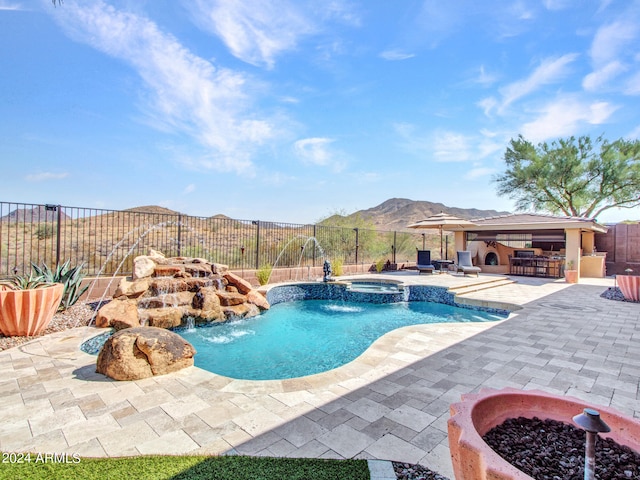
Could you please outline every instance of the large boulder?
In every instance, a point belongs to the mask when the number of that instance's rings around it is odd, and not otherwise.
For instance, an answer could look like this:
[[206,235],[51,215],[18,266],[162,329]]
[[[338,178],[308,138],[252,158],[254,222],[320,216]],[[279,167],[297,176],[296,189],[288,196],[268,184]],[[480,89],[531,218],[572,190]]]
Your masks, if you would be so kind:
[[258,291],[252,290],[251,292],[247,293],[246,297],[248,302],[255,305],[261,309],[259,310],[268,310],[270,307],[270,305],[266,298],[260,293]]
[[140,324],[145,325],[162,328],[170,328],[177,327],[181,325],[184,313],[182,309],[177,307],[165,307],[163,308],[157,308],[141,309],[139,312]]
[[139,279],[134,281],[132,278],[123,278],[119,283],[116,291],[113,296],[116,298],[123,296],[130,298],[135,298],[139,297],[145,293],[149,288],[149,279],[145,278]]
[[224,273],[224,278],[228,281],[229,285],[235,286],[239,293],[246,294],[252,291],[253,289],[252,285],[248,282],[240,277],[230,272]]
[[243,294],[238,293],[223,291],[217,291],[216,293],[222,306],[233,306],[243,304],[246,302],[246,298]]
[[107,340],[98,356],[96,371],[116,380],[136,380],[153,376],[167,374],[193,365],[193,358],[196,352],[192,345],[176,334],[163,328],[149,327],[137,327],[119,331]]
[[140,326],[140,321],[138,317],[138,308],[136,300],[125,297],[121,297],[113,300],[100,308],[96,317],[96,326],[100,328],[114,327],[117,330]]
[[260,311],[256,305],[248,303],[245,303],[237,305],[225,306],[221,307],[224,314],[227,319],[244,318],[248,318],[253,317],[259,315]]
[[149,277],[153,274],[155,270],[156,264],[152,258],[148,256],[139,256],[134,259],[133,280],[142,278]]

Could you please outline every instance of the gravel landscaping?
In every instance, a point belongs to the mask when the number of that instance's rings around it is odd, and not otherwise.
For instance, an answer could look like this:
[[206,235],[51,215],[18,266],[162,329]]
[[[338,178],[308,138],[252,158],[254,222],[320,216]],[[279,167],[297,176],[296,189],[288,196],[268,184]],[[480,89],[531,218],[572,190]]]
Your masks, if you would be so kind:
[[[88,325],[95,314],[95,302],[80,302],[64,311],[56,313],[49,325],[44,332],[43,335],[49,334],[66,330],[72,328]],[[30,341],[38,337],[6,337],[0,333],[0,351],[15,347]]]
[[611,300],[627,302],[632,303],[638,303],[631,300],[626,300],[619,287],[608,287],[600,296],[607,299]]
[[396,462],[392,462],[396,476],[398,480],[449,480],[448,477],[443,476],[426,468],[421,465],[402,463]]

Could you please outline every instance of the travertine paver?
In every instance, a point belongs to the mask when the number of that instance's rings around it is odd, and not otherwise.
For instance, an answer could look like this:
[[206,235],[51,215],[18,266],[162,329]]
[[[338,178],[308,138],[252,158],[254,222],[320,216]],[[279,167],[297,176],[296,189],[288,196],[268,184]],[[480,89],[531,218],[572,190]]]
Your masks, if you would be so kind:
[[[518,283],[464,294],[461,301],[479,304],[489,302],[523,307],[503,322],[411,326],[386,334],[356,361],[330,372],[299,379],[259,382],[228,379],[193,367],[165,376],[133,382],[115,382],[95,373],[95,359],[77,348],[94,330],[83,328],[51,335],[0,354],[0,448],[4,451],[61,452],[98,456],[180,453],[222,454],[226,453],[327,458],[377,458],[421,463],[448,476],[452,475],[447,436],[449,405],[460,400],[460,395],[485,387],[537,389],[579,397],[595,405],[610,405],[627,414],[640,417],[638,374],[640,370],[640,305],[604,300],[599,295],[614,282],[609,279],[584,279],[578,286],[544,279],[517,278]],[[451,275],[394,275],[408,284],[436,284],[454,287],[485,282],[492,277],[483,274],[477,279]]]

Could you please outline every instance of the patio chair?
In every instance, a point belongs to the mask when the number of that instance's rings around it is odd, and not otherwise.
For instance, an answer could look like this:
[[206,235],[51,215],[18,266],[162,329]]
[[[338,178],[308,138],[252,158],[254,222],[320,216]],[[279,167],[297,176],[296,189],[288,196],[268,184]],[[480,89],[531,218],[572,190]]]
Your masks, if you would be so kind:
[[470,251],[457,251],[457,262],[455,265],[456,272],[459,273],[461,272],[465,275],[475,273],[477,277],[482,269],[473,265]]
[[416,266],[420,275],[424,271],[432,274],[435,268],[431,262],[430,250],[417,250],[417,259]]

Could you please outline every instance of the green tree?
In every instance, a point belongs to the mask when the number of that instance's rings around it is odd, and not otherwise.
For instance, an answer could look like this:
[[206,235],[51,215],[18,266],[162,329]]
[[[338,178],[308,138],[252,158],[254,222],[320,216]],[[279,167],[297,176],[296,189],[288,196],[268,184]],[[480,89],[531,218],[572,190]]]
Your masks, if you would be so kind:
[[511,141],[504,155],[507,170],[494,178],[498,186],[497,193],[514,199],[518,210],[532,209],[586,218],[595,218],[602,212],[613,207],[632,208],[640,205],[640,141],[621,139],[611,142],[599,137],[593,142],[589,136],[573,137],[540,143],[536,146],[521,136]]

